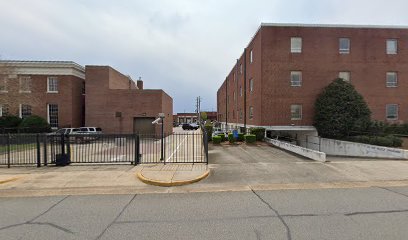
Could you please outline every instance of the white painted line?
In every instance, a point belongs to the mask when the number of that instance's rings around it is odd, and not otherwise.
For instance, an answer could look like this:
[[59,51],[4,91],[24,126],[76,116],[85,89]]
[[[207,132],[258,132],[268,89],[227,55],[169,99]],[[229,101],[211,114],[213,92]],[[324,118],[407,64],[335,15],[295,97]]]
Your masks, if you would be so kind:
[[187,134],[182,142],[180,143],[179,144],[177,147],[169,157],[164,161],[165,163],[177,152],[181,145],[182,144],[183,144],[188,137],[188,135],[192,135],[191,134]]

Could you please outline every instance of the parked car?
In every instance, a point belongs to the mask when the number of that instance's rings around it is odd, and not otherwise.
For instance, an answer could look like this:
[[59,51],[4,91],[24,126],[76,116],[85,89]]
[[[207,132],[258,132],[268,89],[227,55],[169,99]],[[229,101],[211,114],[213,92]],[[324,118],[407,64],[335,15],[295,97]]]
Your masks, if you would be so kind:
[[65,134],[63,135],[76,134],[79,130],[79,128],[62,128],[54,132],[47,134],[50,135],[58,135]]
[[221,128],[214,128],[212,133],[212,137],[217,136],[222,134],[226,137],[224,138],[228,138],[228,133],[224,131],[223,132]]
[[80,143],[91,142],[89,141],[95,140],[99,138],[98,135],[101,134],[102,134],[102,129],[98,127],[80,127],[78,132],[75,133],[75,142]]
[[194,123],[185,123],[182,125],[182,129],[185,130],[196,130],[200,127],[196,124]]

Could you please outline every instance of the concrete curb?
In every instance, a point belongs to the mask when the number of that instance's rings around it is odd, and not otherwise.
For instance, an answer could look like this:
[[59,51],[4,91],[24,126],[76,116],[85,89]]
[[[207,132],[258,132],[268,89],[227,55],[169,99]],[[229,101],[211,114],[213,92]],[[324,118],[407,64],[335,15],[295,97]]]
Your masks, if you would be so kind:
[[3,180],[0,180],[0,184],[2,184],[10,182],[15,181],[21,178],[19,177],[14,177],[12,178],[7,179]]
[[136,176],[137,176],[138,179],[147,184],[158,186],[167,187],[178,186],[190,184],[197,182],[205,178],[209,175],[210,171],[208,168],[203,174],[196,178],[188,180],[180,181],[162,181],[153,179],[145,178],[147,177],[143,176],[142,171],[137,172]]

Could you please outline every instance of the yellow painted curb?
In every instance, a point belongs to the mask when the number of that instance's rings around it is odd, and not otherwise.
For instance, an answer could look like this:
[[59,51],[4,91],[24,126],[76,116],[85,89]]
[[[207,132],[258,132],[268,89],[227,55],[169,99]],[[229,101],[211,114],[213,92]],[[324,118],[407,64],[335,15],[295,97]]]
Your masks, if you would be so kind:
[[15,177],[8,179],[4,180],[0,180],[0,184],[2,184],[14,181],[20,179],[20,177]]
[[136,174],[138,179],[147,184],[158,186],[167,187],[178,186],[190,184],[197,182],[205,178],[209,175],[210,171],[208,168],[205,173],[200,176],[196,178],[191,180],[181,181],[175,181],[165,182],[151,179],[144,177],[141,171],[137,172],[137,174]]

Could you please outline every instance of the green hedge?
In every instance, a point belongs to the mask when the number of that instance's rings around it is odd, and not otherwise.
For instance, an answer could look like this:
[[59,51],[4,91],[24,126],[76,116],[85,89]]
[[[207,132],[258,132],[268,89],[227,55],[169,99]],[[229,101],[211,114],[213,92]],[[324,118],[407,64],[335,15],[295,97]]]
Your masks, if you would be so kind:
[[255,127],[257,128],[250,128],[250,133],[251,135],[255,135],[256,136],[256,140],[259,141],[263,140],[265,135],[265,128],[259,127]]
[[242,133],[238,133],[238,139],[236,140],[240,141],[244,141],[244,134]]
[[16,116],[8,115],[6,116],[4,116],[0,117],[0,128],[15,128],[19,126],[22,120],[22,119]]
[[347,138],[346,140],[362,143],[374,145],[389,147],[401,147],[403,142],[401,138],[392,135],[382,136],[371,136],[363,135],[361,136],[355,136]]
[[228,136],[228,141],[231,143],[235,143],[236,142],[236,138],[235,140],[233,133],[229,133]]
[[213,144],[220,144],[222,140],[222,137],[220,136],[215,136],[213,137],[212,138]]
[[218,134],[218,135],[221,139],[222,143],[224,141],[226,141],[225,135],[223,134]]
[[245,141],[247,143],[255,143],[256,141],[256,135],[250,134],[246,135],[244,135]]
[[211,141],[212,138],[211,138],[213,131],[213,127],[211,123],[209,124],[207,124],[204,126],[207,133],[208,139]]

